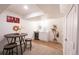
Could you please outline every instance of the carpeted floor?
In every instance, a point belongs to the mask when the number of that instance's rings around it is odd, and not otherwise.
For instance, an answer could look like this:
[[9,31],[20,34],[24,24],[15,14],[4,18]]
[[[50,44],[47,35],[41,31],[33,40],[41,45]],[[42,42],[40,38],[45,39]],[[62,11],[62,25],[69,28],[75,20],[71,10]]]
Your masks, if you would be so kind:
[[[38,44],[34,42],[32,44],[32,50],[31,51],[28,49],[27,48],[23,54],[26,55],[63,55],[63,53],[62,52],[55,49],[47,46],[45,45]],[[1,42],[0,40],[0,55],[2,55],[2,51],[4,46],[7,42],[6,40],[2,40]],[[19,51],[19,56],[20,54],[20,49]]]

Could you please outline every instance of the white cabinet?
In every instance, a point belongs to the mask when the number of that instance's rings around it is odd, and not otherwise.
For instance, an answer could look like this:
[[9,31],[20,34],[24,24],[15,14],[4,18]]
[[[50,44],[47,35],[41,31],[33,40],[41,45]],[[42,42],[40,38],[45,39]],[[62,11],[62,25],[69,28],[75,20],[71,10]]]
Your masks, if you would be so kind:
[[49,32],[39,32],[39,39],[43,41],[49,41]]

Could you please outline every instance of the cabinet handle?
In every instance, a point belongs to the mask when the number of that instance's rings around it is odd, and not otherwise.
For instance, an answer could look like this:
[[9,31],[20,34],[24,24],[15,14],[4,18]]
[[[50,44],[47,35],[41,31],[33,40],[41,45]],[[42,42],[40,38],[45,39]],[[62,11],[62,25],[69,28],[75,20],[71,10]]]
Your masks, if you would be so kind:
[[67,38],[64,40],[67,41]]

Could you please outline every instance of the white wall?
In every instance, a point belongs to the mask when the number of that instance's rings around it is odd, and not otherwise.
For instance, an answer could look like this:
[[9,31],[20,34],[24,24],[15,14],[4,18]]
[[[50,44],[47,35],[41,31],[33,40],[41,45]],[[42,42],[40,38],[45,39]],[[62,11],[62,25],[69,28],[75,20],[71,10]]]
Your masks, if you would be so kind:
[[5,34],[12,33],[14,32],[12,28],[13,28],[13,26],[17,25],[21,25],[17,23],[12,23],[6,22],[6,17],[9,16],[20,17],[16,14],[8,11],[4,11],[1,15],[0,13],[0,41],[3,39]]
[[27,20],[23,19],[25,20],[21,20],[21,24],[20,22],[21,28],[22,26],[21,32],[26,33],[29,35],[26,37],[33,38],[33,31],[32,27],[33,29],[31,22]]

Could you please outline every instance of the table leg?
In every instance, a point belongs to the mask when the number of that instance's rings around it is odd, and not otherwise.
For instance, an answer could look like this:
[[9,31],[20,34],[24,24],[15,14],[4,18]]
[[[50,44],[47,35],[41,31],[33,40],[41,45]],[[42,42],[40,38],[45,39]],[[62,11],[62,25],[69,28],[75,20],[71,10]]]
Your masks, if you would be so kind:
[[12,42],[14,38],[12,38],[11,42],[12,44]]
[[24,39],[26,39],[22,37],[22,39],[24,46],[24,52],[25,50],[25,43]]
[[9,44],[9,42],[8,38],[6,38],[8,42]]
[[22,45],[22,37],[19,37],[20,45],[21,53],[23,56]]
[[14,43],[16,43],[16,36],[14,39]]

